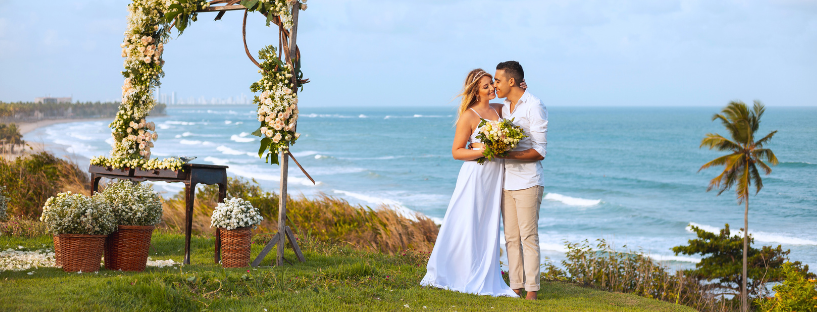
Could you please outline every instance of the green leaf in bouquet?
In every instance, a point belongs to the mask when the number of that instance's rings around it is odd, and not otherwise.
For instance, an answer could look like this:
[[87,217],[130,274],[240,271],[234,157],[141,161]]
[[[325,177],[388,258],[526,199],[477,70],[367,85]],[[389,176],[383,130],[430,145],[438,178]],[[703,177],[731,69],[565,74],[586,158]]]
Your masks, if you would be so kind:
[[250,134],[252,135],[260,137],[262,136],[261,130],[261,126],[260,128]]
[[269,154],[268,155],[270,158],[270,163],[273,165],[279,165],[279,162],[278,151],[276,151]]
[[261,141],[259,151],[258,153],[260,158],[261,158],[264,153],[264,152],[268,150],[272,141],[270,138],[263,138]]
[[248,1],[246,6],[250,12],[256,10],[256,7],[259,2],[259,0],[251,0],[249,1]]

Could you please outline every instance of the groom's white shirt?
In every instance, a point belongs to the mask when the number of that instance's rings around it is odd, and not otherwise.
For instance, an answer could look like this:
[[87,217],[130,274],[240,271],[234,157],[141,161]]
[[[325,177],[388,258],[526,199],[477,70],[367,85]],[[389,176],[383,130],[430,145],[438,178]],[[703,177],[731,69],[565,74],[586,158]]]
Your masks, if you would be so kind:
[[[543,156],[546,156],[546,138],[548,119],[548,113],[544,104],[537,98],[530,93],[525,91],[512,112],[510,112],[511,101],[505,99],[501,117],[508,119],[515,118],[513,122],[516,126],[520,126],[528,137],[522,139],[513,151],[521,151],[529,149],[533,149]],[[541,161],[524,161],[505,159],[504,190],[521,190],[536,186],[544,186],[543,169]]]

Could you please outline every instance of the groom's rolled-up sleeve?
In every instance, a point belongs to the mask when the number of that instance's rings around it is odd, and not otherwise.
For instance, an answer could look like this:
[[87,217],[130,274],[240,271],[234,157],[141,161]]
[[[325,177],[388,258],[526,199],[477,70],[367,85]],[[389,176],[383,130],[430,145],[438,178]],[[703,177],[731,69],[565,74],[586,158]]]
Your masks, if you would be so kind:
[[539,153],[542,157],[546,156],[547,137],[548,113],[544,104],[539,101],[537,105],[533,105],[529,115],[530,127],[530,132],[532,143],[532,148]]

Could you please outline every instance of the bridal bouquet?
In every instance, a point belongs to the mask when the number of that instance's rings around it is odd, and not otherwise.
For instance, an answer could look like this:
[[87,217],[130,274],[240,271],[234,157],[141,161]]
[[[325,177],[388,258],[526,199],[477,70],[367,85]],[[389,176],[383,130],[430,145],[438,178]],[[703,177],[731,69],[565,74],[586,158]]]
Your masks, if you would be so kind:
[[477,160],[480,165],[487,161],[491,161],[498,156],[506,156],[510,150],[516,147],[523,138],[527,137],[522,128],[513,124],[512,120],[502,119],[498,121],[483,120],[478,124],[479,131],[476,137],[485,145],[485,149],[483,153],[484,157]]

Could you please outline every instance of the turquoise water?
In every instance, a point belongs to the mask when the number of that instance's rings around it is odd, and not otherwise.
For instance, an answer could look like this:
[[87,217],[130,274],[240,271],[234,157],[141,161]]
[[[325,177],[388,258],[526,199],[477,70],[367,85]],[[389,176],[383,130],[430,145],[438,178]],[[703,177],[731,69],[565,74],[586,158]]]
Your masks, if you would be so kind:
[[[703,135],[710,132],[724,133],[719,124],[710,119],[720,108],[591,108],[549,107],[548,155],[543,163],[546,177],[545,194],[539,221],[542,249],[545,256],[561,260],[564,241],[604,238],[619,247],[625,244],[632,250],[640,249],[674,266],[687,267],[698,261],[696,257],[675,257],[670,248],[696,237],[685,228],[692,223],[715,232],[728,222],[734,230],[743,225],[743,207],[738,205],[732,192],[717,197],[715,192],[705,192],[710,179],[718,174],[717,168],[697,173],[700,165],[722,154],[698,147]],[[447,108],[415,107],[409,108],[307,108],[302,108],[298,129],[303,136],[292,149],[298,160],[319,183],[314,187],[295,166],[291,166],[289,192],[313,197],[320,192],[372,207],[388,204],[406,213],[417,211],[438,220],[443,217],[461,164],[450,156],[453,133],[454,110]],[[750,200],[749,227],[757,245],[780,245],[792,250],[791,258],[809,264],[816,273],[817,235],[817,108],[790,108],[770,107],[763,119],[760,136],[774,129],[779,130],[770,147],[782,162],[764,180],[764,189]],[[229,174],[255,179],[268,189],[278,188],[278,167],[266,164],[255,156],[258,145],[257,137],[247,135],[256,129],[254,107],[250,106],[169,107],[167,117],[148,118],[157,123],[160,138],[154,150],[154,156],[194,155],[198,163],[229,165]],[[24,139],[53,144],[86,166],[88,157],[108,153],[110,138],[106,120],[49,126],[27,134]],[[183,185],[159,183],[157,189],[176,193]]]

